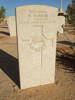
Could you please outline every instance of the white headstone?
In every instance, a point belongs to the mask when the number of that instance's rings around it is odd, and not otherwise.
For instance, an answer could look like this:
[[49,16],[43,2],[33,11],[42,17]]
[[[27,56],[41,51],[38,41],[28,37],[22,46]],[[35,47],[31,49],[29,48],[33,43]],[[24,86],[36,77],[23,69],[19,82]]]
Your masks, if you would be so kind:
[[63,27],[65,24],[65,17],[63,16],[58,16],[58,25],[59,23],[58,31],[59,33],[63,33]]
[[63,16],[58,16],[58,22],[62,25],[66,24],[65,23],[65,17]]
[[10,36],[16,36],[16,25],[15,20],[15,16],[9,16],[8,19],[7,23],[8,21],[8,27],[10,34]]
[[59,26],[57,21],[58,17],[58,12],[57,8],[46,6],[34,5],[29,6],[17,7],[16,10],[17,28],[18,44],[19,61],[20,79],[21,89],[23,89],[37,86],[47,84],[56,82],[55,81],[55,67],[56,49],[56,36],[58,29]]

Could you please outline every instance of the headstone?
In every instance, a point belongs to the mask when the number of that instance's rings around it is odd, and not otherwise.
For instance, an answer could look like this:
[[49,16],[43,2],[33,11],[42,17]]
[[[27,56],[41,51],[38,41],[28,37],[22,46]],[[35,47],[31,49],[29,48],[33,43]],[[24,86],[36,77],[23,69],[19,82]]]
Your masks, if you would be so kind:
[[58,21],[58,12],[57,8],[47,6],[37,5],[29,5],[31,6],[27,6],[17,7],[16,9],[17,31],[18,49],[19,61],[20,79],[21,89],[23,89],[37,86],[47,84],[56,82],[55,81],[55,68],[56,50],[56,36],[58,29],[59,25],[57,19]]
[[10,36],[16,36],[16,25],[15,20],[15,16],[9,16],[8,19],[7,24],[8,22],[8,27],[10,34]]
[[63,33],[64,31],[63,32],[63,27],[65,24],[65,17],[63,16],[58,16],[58,23],[59,25],[58,30],[59,34]]

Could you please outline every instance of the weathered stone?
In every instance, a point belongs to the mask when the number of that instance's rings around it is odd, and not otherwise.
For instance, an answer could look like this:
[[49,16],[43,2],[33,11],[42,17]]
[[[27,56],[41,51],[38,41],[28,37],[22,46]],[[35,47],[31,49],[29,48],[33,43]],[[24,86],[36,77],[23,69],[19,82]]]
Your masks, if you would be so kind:
[[7,23],[8,21],[8,27],[10,34],[10,36],[16,36],[16,25],[15,20],[15,16],[9,16],[8,19]]
[[59,33],[63,33],[63,27],[65,24],[65,17],[63,16],[58,16],[58,25],[59,23],[58,31]]
[[41,85],[52,83],[54,83],[55,79],[55,67],[56,49],[56,36],[58,29],[59,26],[58,21],[58,12],[57,8],[47,6],[33,5],[29,5],[31,6],[26,6],[18,7],[16,8],[17,32],[18,44],[19,62],[20,77],[21,89],[28,88]]

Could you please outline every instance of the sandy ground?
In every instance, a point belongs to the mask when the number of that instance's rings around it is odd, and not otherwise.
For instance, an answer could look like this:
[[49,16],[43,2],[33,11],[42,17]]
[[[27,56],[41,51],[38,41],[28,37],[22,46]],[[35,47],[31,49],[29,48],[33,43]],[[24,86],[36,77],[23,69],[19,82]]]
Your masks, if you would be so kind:
[[8,27],[4,25],[2,26],[0,26],[0,100],[75,100],[75,51],[71,49],[72,41],[74,46],[75,44],[75,31],[69,30],[67,29],[67,25],[66,27],[67,31],[63,32],[65,33],[60,35],[57,37],[57,49],[56,66],[56,79],[55,84],[51,85],[51,84],[43,86],[41,86],[33,88],[22,90],[20,90],[19,85],[19,74],[18,63],[17,50],[16,37],[11,37],[9,36]]

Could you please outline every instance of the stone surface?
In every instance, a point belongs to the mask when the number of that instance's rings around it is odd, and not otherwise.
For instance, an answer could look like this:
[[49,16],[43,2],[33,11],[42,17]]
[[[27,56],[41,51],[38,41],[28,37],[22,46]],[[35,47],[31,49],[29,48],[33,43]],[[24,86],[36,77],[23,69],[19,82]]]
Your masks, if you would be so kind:
[[9,16],[8,19],[7,23],[8,21],[8,27],[10,34],[10,36],[16,36],[16,25],[15,20],[15,16]]
[[65,17],[63,16],[58,16],[58,25],[59,23],[58,31],[59,33],[63,33],[63,27],[65,24]]
[[63,16],[58,16],[58,22],[62,25],[66,24],[65,23],[65,17]]
[[23,89],[37,86],[52,83],[54,83],[55,79],[55,67],[56,49],[56,36],[58,29],[59,26],[58,21],[58,12],[57,8],[47,6],[33,5],[29,5],[31,6],[27,6],[17,7],[16,10],[17,28],[18,51],[19,59],[20,81],[21,89]]

